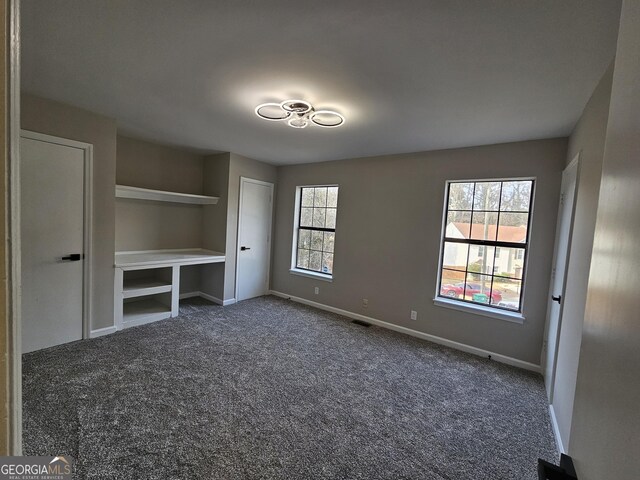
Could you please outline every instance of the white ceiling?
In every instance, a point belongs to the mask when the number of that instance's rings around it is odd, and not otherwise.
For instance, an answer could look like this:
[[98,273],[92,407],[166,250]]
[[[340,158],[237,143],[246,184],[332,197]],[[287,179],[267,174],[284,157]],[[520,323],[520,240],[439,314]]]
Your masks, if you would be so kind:
[[[121,131],[129,135],[207,152],[230,151],[279,165],[563,136],[569,134],[602,74],[614,56],[620,5],[620,0],[215,0],[22,0],[22,83],[25,91],[75,105],[116,118]],[[258,103],[301,97],[318,107],[338,110],[348,119],[339,129],[307,128],[301,131],[282,124],[260,120],[253,112]]]

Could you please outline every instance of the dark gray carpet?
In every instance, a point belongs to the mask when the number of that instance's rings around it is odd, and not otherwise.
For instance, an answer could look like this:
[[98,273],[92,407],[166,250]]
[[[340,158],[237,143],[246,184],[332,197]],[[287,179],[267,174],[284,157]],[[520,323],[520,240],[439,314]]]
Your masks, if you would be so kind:
[[72,454],[78,461],[76,478],[105,479],[406,479],[535,480],[537,457],[553,461],[556,456],[541,376],[376,327],[367,328],[350,323],[348,319],[273,297],[262,297],[223,308],[198,299],[183,302],[179,317],[92,340],[77,342],[24,356],[24,451],[30,455]]

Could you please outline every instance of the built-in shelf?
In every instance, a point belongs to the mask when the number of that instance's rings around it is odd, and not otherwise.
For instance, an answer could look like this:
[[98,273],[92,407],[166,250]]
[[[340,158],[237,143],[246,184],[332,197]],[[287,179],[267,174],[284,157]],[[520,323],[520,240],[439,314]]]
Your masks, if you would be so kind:
[[123,304],[123,324],[127,327],[141,325],[164,319],[170,318],[172,313],[171,307],[163,304],[151,298],[126,302]]
[[123,287],[123,297],[124,299],[171,292],[172,288],[171,282],[166,282],[153,278],[139,278],[135,279],[125,279]]
[[116,185],[115,190],[115,194],[117,198],[123,198],[156,201],[174,203],[181,203],[197,205],[217,204],[219,197],[172,192],[120,185]]
[[[114,324],[117,330],[177,316],[179,312],[180,280],[180,270],[182,266],[221,263],[226,262],[224,253],[198,248],[184,249],[134,251],[115,252],[114,303]],[[165,301],[169,305],[163,304],[159,300]]]

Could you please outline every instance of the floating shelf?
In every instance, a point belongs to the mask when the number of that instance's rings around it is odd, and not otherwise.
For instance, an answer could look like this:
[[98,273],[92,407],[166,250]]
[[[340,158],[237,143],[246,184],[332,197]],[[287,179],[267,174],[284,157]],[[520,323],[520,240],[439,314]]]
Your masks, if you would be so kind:
[[174,203],[181,203],[198,205],[217,204],[219,197],[206,196],[202,195],[180,193],[120,185],[116,185],[115,190],[115,194],[117,198],[123,198],[156,201]]

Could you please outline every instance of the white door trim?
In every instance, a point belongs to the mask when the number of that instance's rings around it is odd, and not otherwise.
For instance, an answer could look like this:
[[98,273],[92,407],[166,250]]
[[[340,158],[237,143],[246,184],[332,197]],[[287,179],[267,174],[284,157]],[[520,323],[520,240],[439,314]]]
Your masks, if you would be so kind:
[[86,339],[90,338],[91,325],[91,320],[92,264],[92,230],[93,210],[92,206],[93,190],[93,145],[86,143],[26,130],[21,130],[21,138],[25,138],[79,149],[83,151],[84,165],[84,198],[83,219],[84,223],[83,238],[83,308],[82,331],[82,338]]
[[[239,299],[239,285],[238,278],[241,241],[242,227],[242,215],[243,197],[244,183],[251,183],[268,187],[270,190],[270,213],[268,221],[268,226],[269,234],[268,241],[269,261],[267,267],[267,280],[269,283],[272,248],[271,242],[272,236],[273,205],[274,189],[274,184],[269,182],[259,180],[241,176],[240,179],[239,202],[238,209],[238,226],[236,246],[235,273],[235,286],[234,293],[235,299]],[[268,283],[266,293],[269,292],[270,285]]]
[[[576,168],[576,173],[575,186],[573,194],[572,205],[567,243],[567,248],[564,271],[562,272],[563,280],[561,295],[563,299],[559,306],[558,322],[556,336],[555,338],[553,366],[551,373],[551,378],[544,378],[545,383],[549,389],[549,395],[548,402],[552,405],[554,394],[559,342],[562,325],[562,320],[565,301],[566,285],[566,281],[569,267],[575,215],[579,187],[581,159],[581,153],[580,151],[563,171],[563,175],[571,169]],[[550,326],[550,311],[548,308],[545,334],[544,338],[548,339],[548,329]],[[546,369],[546,353],[541,359],[542,374],[545,375]],[[549,297],[554,294],[553,289],[553,279],[552,277],[549,290]],[[558,253],[554,252],[553,262],[555,267],[556,257]],[[547,349],[552,348],[547,343]],[[560,273],[556,271],[556,276]]]
[[20,0],[10,0],[8,7],[8,22],[9,70],[7,104],[9,121],[7,139],[8,155],[7,178],[6,185],[9,191],[5,194],[9,204],[4,212],[9,216],[6,220],[10,244],[7,248],[8,276],[7,295],[9,304],[7,310],[8,336],[7,348],[9,387],[8,397],[9,455],[22,456],[22,357],[21,334],[21,245],[20,222],[20,167],[20,49]]

